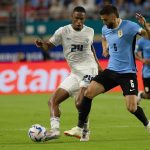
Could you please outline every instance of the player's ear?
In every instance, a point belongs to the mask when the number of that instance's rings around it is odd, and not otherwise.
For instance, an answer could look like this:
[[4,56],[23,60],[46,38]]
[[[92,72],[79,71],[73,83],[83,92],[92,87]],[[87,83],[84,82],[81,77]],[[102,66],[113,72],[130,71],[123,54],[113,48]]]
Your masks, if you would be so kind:
[[73,20],[73,12],[70,17],[71,20]]

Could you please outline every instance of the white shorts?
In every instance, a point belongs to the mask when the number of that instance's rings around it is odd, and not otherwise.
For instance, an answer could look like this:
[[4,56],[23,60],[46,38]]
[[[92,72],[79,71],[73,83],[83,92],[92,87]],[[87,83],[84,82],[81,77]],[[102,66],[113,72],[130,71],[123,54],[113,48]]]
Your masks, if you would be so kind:
[[59,88],[62,88],[66,90],[70,95],[71,96],[76,98],[78,94],[80,88],[83,87],[87,87],[90,83],[90,82],[94,76],[95,77],[98,73],[98,69],[96,68],[92,68],[90,69],[83,70],[76,72],[71,72],[71,73],[59,86]]

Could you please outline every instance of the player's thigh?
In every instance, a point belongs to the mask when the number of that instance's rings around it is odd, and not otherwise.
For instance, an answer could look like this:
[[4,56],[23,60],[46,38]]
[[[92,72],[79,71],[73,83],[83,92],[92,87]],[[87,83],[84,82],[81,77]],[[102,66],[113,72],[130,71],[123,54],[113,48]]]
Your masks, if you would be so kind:
[[[117,86],[118,84],[119,83],[114,80],[115,76],[116,78],[116,73],[115,72],[108,69],[105,69],[104,71],[93,78],[92,81],[94,81],[100,84],[100,87],[103,87],[105,90],[105,92],[108,91],[113,88]],[[117,77],[116,81],[118,79]]]
[[79,82],[77,78],[74,74],[70,74],[59,86],[59,88],[61,88],[65,90],[69,93],[69,96],[74,96],[74,97],[78,94],[79,90]]
[[123,93],[124,96],[129,95],[136,95],[137,97],[138,91],[138,85],[137,78],[136,74],[132,73],[126,73],[124,74],[120,74],[118,80],[120,86],[121,86]]
[[89,85],[91,81],[98,73],[98,72],[97,68],[89,68],[87,69],[86,69],[76,72],[75,76],[76,76],[79,82],[79,86],[80,88],[78,94],[77,92],[76,100],[76,104],[80,103],[82,101],[84,94],[85,91]]
[[80,84],[80,88],[84,88],[82,87],[87,88],[91,81],[98,73],[98,69],[96,68],[88,68],[90,69],[85,69],[81,71],[78,75],[78,77]]
[[87,89],[85,93],[85,96],[88,97],[92,99],[93,98],[99,94],[103,93],[105,90],[103,85],[99,83],[98,83],[95,81],[91,81],[91,82]]

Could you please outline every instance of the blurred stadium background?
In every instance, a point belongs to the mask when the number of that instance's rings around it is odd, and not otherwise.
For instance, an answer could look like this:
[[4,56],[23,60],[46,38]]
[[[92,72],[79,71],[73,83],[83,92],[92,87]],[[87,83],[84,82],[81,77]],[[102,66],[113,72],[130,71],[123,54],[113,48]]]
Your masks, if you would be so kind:
[[[109,3],[114,4],[118,8],[120,13],[120,17],[124,19],[130,19],[135,21],[135,13],[138,12],[144,15],[146,19],[150,20],[150,0],[0,0],[0,80],[2,84],[0,86],[0,94],[16,93],[45,92],[52,92],[57,86],[69,73],[69,69],[67,65],[64,61],[64,57],[62,52],[62,48],[63,47],[59,46],[46,53],[39,49],[34,45],[34,41],[37,37],[46,40],[53,34],[56,29],[69,23],[70,23],[70,19],[71,13],[74,7],[80,5],[84,7],[87,11],[87,20],[85,24],[89,26],[94,28],[95,32],[94,43],[97,55],[103,68],[107,65],[107,59],[102,57],[101,36],[101,31],[102,23],[99,19],[99,11],[102,6]],[[139,70],[138,75],[140,86],[142,89],[141,76],[141,63],[137,61]]]

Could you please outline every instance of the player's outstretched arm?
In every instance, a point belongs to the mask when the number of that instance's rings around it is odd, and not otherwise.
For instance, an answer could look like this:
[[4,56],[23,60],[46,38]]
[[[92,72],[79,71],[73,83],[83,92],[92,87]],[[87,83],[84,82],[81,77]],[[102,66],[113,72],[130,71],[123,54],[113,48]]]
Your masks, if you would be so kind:
[[49,42],[46,42],[40,39],[36,39],[35,41],[35,45],[39,48],[43,49],[43,50],[47,51],[53,47],[56,46]]
[[142,58],[143,60],[142,56],[141,51],[140,52],[136,52],[135,54],[135,58],[140,61],[142,62]]
[[108,57],[109,56],[108,45],[108,44],[105,38],[103,36],[101,40],[102,42],[102,47],[103,51],[102,54],[104,57]]
[[145,30],[142,30],[141,32],[141,36],[143,36],[149,39],[150,39],[150,30],[147,23],[146,24],[146,19],[140,14],[136,13],[136,18],[140,24],[144,27]]
[[136,52],[135,55],[136,59],[137,59],[142,62],[142,63],[146,65],[150,65],[150,59],[144,58],[142,57],[142,53],[140,52]]
[[150,59],[145,59],[147,58],[143,59],[143,63],[147,65],[150,65]]
[[103,70],[100,65],[98,59],[96,55],[95,49],[93,45],[91,45],[91,49],[93,53],[95,60],[98,66],[98,73],[102,72]]

